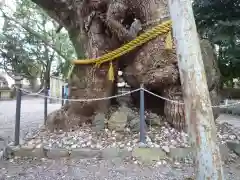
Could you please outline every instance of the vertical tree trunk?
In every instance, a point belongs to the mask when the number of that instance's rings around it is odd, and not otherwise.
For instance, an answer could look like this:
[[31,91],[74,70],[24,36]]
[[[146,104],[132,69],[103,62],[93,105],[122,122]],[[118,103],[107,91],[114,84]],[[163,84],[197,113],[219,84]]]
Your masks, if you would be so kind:
[[37,78],[33,78],[29,79],[29,81],[31,88],[33,92],[37,91],[39,88],[39,87],[38,83]]
[[[101,67],[97,67],[93,64],[85,65],[76,65],[70,78],[69,83],[69,99],[89,99],[102,98],[107,97],[113,95],[113,90],[116,83],[109,80],[108,75],[109,63],[105,63],[100,66]],[[67,112],[70,118],[68,123],[71,127],[74,126],[79,125],[85,122],[92,122],[94,115],[98,113],[105,113],[109,110],[110,100],[106,98],[105,100],[85,102],[70,101],[69,107]],[[113,42],[105,33],[103,25],[101,20],[96,17],[94,17],[91,22],[91,25],[87,33],[87,42],[86,50],[85,54],[87,58],[95,58],[100,56],[104,54],[107,50],[111,50],[114,46]],[[117,64],[115,60],[114,65],[115,75],[117,68]],[[73,119],[74,116],[76,120]]]
[[210,179],[215,180],[224,179],[223,175],[223,171],[221,163],[221,157],[217,141],[216,129],[214,121],[213,112],[211,106],[208,83],[205,72],[206,66],[204,68],[204,64],[200,44],[197,33],[195,21],[193,13],[191,1],[189,0],[168,0],[170,12],[173,23],[173,28],[177,43],[177,54],[183,92],[183,96],[185,104],[185,115],[187,123],[189,135],[191,136],[191,142],[196,152],[196,180]]

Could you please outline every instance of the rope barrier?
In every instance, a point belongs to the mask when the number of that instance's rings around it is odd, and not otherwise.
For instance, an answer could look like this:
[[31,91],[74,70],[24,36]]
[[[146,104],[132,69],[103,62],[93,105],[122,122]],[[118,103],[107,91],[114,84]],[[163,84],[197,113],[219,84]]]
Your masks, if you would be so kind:
[[[32,95],[36,96],[35,95],[37,94],[38,95],[45,89],[43,88],[41,89],[37,92],[33,93],[35,92],[27,93],[25,92],[26,90],[23,91],[22,89],[23,93],[31,96]],[[16,89],[16,86],[15,87]]]
[[[176,101],[169,99],[166,98],[158,95],[152,92],[147,90],[148,89],[144,89],[144,91],[154,96],[167,101],[175,104],[179,104],[183,105],[185,104],[178,101]],[[234,106],[240,104],[240,101],[235,103],[230,104],[220,105],[210,106],[213,108],[218,108],[227,107]]]
[[120,47],[115,50],[109,52],[100,57],[96,58],[79,60],[73,60],[72,63],[74,64],[70,69],[69,74],[68,72],[68,77],[70,77],[71,73],[72,73],[75,66],[75,65],[80,64],[82,65],[93,64],[97,65],[99,67],[102,63],[109,62],[110,62],[110,64],[108,74],[109,80],[113,81],[114,79],[114,71],[112,63],[112,61],[129,52],[140,46],[153,39],[160,35],[167,34],[165,41],[165,48],[168,49],[172,49],[173,45],[172,39],[171,28],[172,23],[171,20],[168,20],[141,34],[133,40]]
[[73,102],[89,102],[94,101],[107,100],[120,97],[123,96],[134,93],[135,92],[140,91],[141,88],[136,89],[128,92],[112,96],[100,98],[84,99],[68,99],[55,97],[51,96],[47,96],[39,94],[33,93],[29,91],[25,90],[21,88],[17,88],[19,89],[25,93],[31,93],[32,95],[36,95],[40,97],[46,98],[47,97],[48,99],[61,100],[65,100]]
[[[140,88],[120,94],[112,96],[99,98],[85,99],[65,99],[52,96],[47,96],[31,92],[27,90],[20,88],[16,87],[14,88],[20,89],[23,93],[31,95],[37,95],[37,96],[45,98],[46,96],[49,99],[62,100],[66,100],[74,102],[89,102],[94,101],[107,100],[120,97],[131,94],[138,91],[143,90],[148,93],[154,96],[169,102],[176,104],[184,105],[184,103],[180,103],[182,102],[172,100],[158,95],[146,89],[142,88]],[[229,107],[234,106],[240,104],[240,101],[235,103],[230,104],[218,105],[210,106],[213,108],[218,108]]]
[[144,91],[154,96],[167,101],[170,102],[171,102],[175,104],[179,104],[184,105],[184,103],[180,103],[180,102],[168,99],[164,97],[158,95],[152,92],[147,90],[148,89],[143,89]]

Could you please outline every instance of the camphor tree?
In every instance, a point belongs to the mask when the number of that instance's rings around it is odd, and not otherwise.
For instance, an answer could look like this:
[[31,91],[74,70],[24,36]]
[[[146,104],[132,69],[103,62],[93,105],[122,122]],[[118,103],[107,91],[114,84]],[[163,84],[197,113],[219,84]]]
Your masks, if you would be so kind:
[[[108,52],[117,48],[133,39],[139,34],[170,18],[169,13],[167,0],[152,0],[146,1],[142,0],[124,0],[117,2],[109,0],[31,0],[43,9],[51,17],[67,30],[76,52],[79,59],[96,58]],[[176,55],[174,47],[166,50],[165,45],[165,41],[170,38],[169,33],[158,37],[150,41],[126,55],[120,58],[116,61],[104,63],[98,67],[93,64],[76,65],[73,70],[69,79],[70,95],[70,99],[85,99],[100,98],[110,96],[114,94],[116,89],[116,78],[112,81],[108,79],[108,73],[109,67],[114,67],[115,75],[118,68],[122,69],[126,73],[125,79],[132,88],[139,88],[140,83],[144,83],[146,88],[170,99],[182,102],[182,95]],[[67,129],[76,127],[84,122],[89,122],[94,123],[93,120],[96,114],[101,113],[107,114],[112,101],[108,100],[101,100],[99,101],[78,102],[74,101],[49,116],[47,124],[55,129],[55,125],[59,125],[63,128]],[[183,106],[173,104],[148,96],[146,99],[146,106],[153,105],[149,108],[155,109],[160,113],[166,115],[168,121],[178,128],[185,129],[184,110]],[[218,90],[218,70],[214,62],[215,58],[213,51],[205,51],[209,48],[209,44],[204,40],[202,47],[206,56],[204,60],[209,59],[209,62],[206,61],[209,76],[208,81],[209,91],[213,92],[217,96],[211,96],[217,98]],[[137,101],[138,97],[132,97]]]

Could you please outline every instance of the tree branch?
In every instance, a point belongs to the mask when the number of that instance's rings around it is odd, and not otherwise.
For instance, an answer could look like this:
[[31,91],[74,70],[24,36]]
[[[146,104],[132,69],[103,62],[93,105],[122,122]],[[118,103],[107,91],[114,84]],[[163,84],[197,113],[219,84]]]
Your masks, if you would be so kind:
[[9,20],[14,22],[15,23],[19,25],[25,30],[40,40],[45,44],[52,49],[61,57],[66,60],[68,60],[68,58],[62,54],[60,50],[56,47],[55,46],[55,45],[49,42],[48,39],[47,39],[37,32],[26,25],[19,22],[15,19],[8,16],[3,12],[4,13],[4,17]]
[[[65,27],[67,29],[72,26],[74,21],[76,22],[75,19],[77,17],[74,10],[72,5],[72,1],[66,0],[32,0],[32,1],[46,11],[46,12],[49,16],[55,20],[61,25]],[[68,20],[71,19],[72,21]]]

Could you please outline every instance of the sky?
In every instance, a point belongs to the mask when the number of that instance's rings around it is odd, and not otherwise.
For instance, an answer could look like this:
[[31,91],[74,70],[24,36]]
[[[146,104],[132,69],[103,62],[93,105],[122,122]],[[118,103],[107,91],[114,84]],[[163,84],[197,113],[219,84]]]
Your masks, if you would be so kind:
[[[15,2],[14,0],[0,0],[0,7],[5,9],[7,8],[4,8],[4,6],[5,5],[7,7],[8,7],[13,11],[15,11],[16,7]],[[0,17],[0,25],[1,29],[0,29],[1,31],[4,22],[3,18]],[[4,4],[3,6],[3,1],[4,3]]]
[[[15,5],[15,1],[13,0],[0,0],[0,7],[2,8],[4,5],[8,7],[12,10],[14,11],[16,7]],[[14,80],[7,75],[5,74],[3,70],[0,70],[1,75],[3,73],[9,84],[10,87],[14,82]],[[4,25],[4,21],[2,17],[0,17],[0,33],[1,33],[3,25]]]

